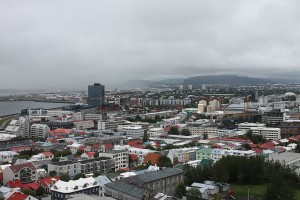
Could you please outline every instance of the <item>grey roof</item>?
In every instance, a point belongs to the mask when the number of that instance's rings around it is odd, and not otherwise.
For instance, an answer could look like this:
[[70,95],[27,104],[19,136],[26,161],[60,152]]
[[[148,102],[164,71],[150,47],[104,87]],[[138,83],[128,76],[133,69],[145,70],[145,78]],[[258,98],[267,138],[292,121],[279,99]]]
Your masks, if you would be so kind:
[[117,181],[110,183],[106,184],[106,187],[112,188],[112,189],[123,192],[124,193],[137,198],[142,199],[143,195],[147,192],[152,192],[149,189],[144,187],[133,184],[128,183],[120,180],[121,181]]
[[124,181],[135,184],[139,184],[138,185],[150,182],[161,179],[171,176],[179,174],[181,174],[184,172],[180,169],[174,168],[167,168],[162,170],[149,172],[145,173],[135,176],[122,179],[122,181]]
[[299,153],[287,152],[282,152],[284,153],[275,154],[271,154],[268,159],[271,160],[275,160],[276,162],[276,160],[280,162],[290,163],[291,162],[295,162],[299,160],[300,159],[300,155]]
[[111,158],[107,157],[99,157],[97,158],[84,160],[78,161],[83,164],[92,162],[96,161],[107,160],[111,160]]
[[62,166],[71,164],[75,164],[77,162],[69,161],[60,161],[62,162],[57,162],[49,163],[53,165]]
[[102,176],[104,175],[93,178],[99,183],[102,183],[100,185],[104,184],[102,185],[104,185],[112,182],[111,181],[107,176]]

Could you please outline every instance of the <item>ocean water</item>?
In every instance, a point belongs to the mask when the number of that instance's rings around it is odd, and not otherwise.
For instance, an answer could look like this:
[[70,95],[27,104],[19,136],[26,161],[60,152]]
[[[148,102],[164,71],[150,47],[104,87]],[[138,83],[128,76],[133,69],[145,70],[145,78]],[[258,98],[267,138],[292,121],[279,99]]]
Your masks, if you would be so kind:
[[0,116],[18,113],[22,113],[21,112],[22,109],[31,108],[42,108],[47,109],[60,107],[70,105],[70,103],[61,103],[43,102],[25,101],[0,101]]

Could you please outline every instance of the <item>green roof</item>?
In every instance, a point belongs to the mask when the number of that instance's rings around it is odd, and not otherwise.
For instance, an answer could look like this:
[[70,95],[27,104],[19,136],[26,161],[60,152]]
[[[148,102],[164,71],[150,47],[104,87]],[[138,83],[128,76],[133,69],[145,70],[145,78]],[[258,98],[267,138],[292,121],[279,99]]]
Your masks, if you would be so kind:
[[208,147],[209,148],[205,148],[195,151],[198,153],[203,153],[208,154],[212,152],[212,148]]
[[149,189],[142,187],[138,185],[131,184],[124,181],[116,181],[106,184],[105,186],[124,193],[137,198],[142,199],[142,198],[145,193],[150,191]]

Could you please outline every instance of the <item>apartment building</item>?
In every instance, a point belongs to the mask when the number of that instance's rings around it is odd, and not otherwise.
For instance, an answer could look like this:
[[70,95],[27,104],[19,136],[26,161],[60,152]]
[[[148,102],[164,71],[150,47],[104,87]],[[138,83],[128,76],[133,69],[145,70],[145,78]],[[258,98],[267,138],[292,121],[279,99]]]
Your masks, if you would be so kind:
[[52,171],[56,171],[58,175],[67,173],[68,174],[76,174],[81,173],[81,164],[79,162],[67,161],[63,161],[61,162],[57,162],[48,164],[48,173],[50,173]]
[[174,168],[167,168],[162,170],[150,172],[122,179],[105,185],[105,195],[119,200],[128,199],[137,200],[144,199],[158,193],[161,193],[172,196],[175,194],[175,190],[178,184],[183,181],[184,175],[182,170]]
[[129,156],[128,151],[124,150],[114,150],[107,152],[99,153],[99,157],[100,156],[108,157],[114,160],[115,167],[115,171],[117,171],[123,168],[128,168],[129,160]]
[[47,125],[43,124],[32,124],[32,126],[30,128],[30,134],[31,138],[46,138],[50,131],[50,129]]
[[143,128],[141,128],[143,127],[138,125],[134,126],[130,125],[132,126],[125,126],[121,128],[121,131],[125,132],[128,137],[135,138],[140,138],[144,136],[144,132],[145,132]]
[[102,173],[106,173],[111,171],[115,171],[115,160],[108,157],[101,157],[103,156],[96,158],[92,159],[88,159],[79,161],[81,170],[80,172],[86,174],[88,174],[98,171]]
[[37,174],[37,170],[35,166],[31,163],[23,163],[25,164],[14,165],[6,167],[3,171],[3,184],[5,185],[10,181],[20,180],[22,183],[23,184],[24,184],[36,181],[38,180]]
[[87,177],[89,178],[81,178],[77,180],[71,180],[67,182],[59,180],[51,187],[50,192],[51,196],[51,200],[64,200],[69,199],[69,196],[73,194],[82,194],[99,196],[100,186],[98,182],[92,177]]
[[6,163],[4,162],[12,163],[13,159],[20,154],[16,153],[18,152],[12,151],[0,151],[0,163]]
[[249,129],[251,130],[253,134],[260,135],[266,139],[269,140],[277,140],[281,139],[281,132],[280,128],[263,127],[253,127]]

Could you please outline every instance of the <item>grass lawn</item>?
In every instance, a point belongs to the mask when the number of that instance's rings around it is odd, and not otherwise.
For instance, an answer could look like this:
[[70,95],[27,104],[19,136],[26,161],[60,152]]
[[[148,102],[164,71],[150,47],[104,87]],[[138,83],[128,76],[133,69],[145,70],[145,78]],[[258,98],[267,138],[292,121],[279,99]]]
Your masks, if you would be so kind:
[[[263,198],[264,194],[265,194],[267,185],[265,184],[261,185],[254,185],[250,187],[249,191],[251,196],[253,196]],[[240,196],[245,196],[245,198],[248,194],[248,191],[247,186],[243,185],[230,184],[231,188],[234,192],[234,194]],[[300,200],[300,191],[298,188],[296,194],[295,198],[296,200]]]
[[[261,197],[263,197],[266,191],[266,185],[252,185],[254,186],[250,186],[249,190],[250,196]],[[231,188],[233,191],[235,195],[243,196],[247,196],[248,194],[248,189],[246,185],[242,185],[230,184]]]

